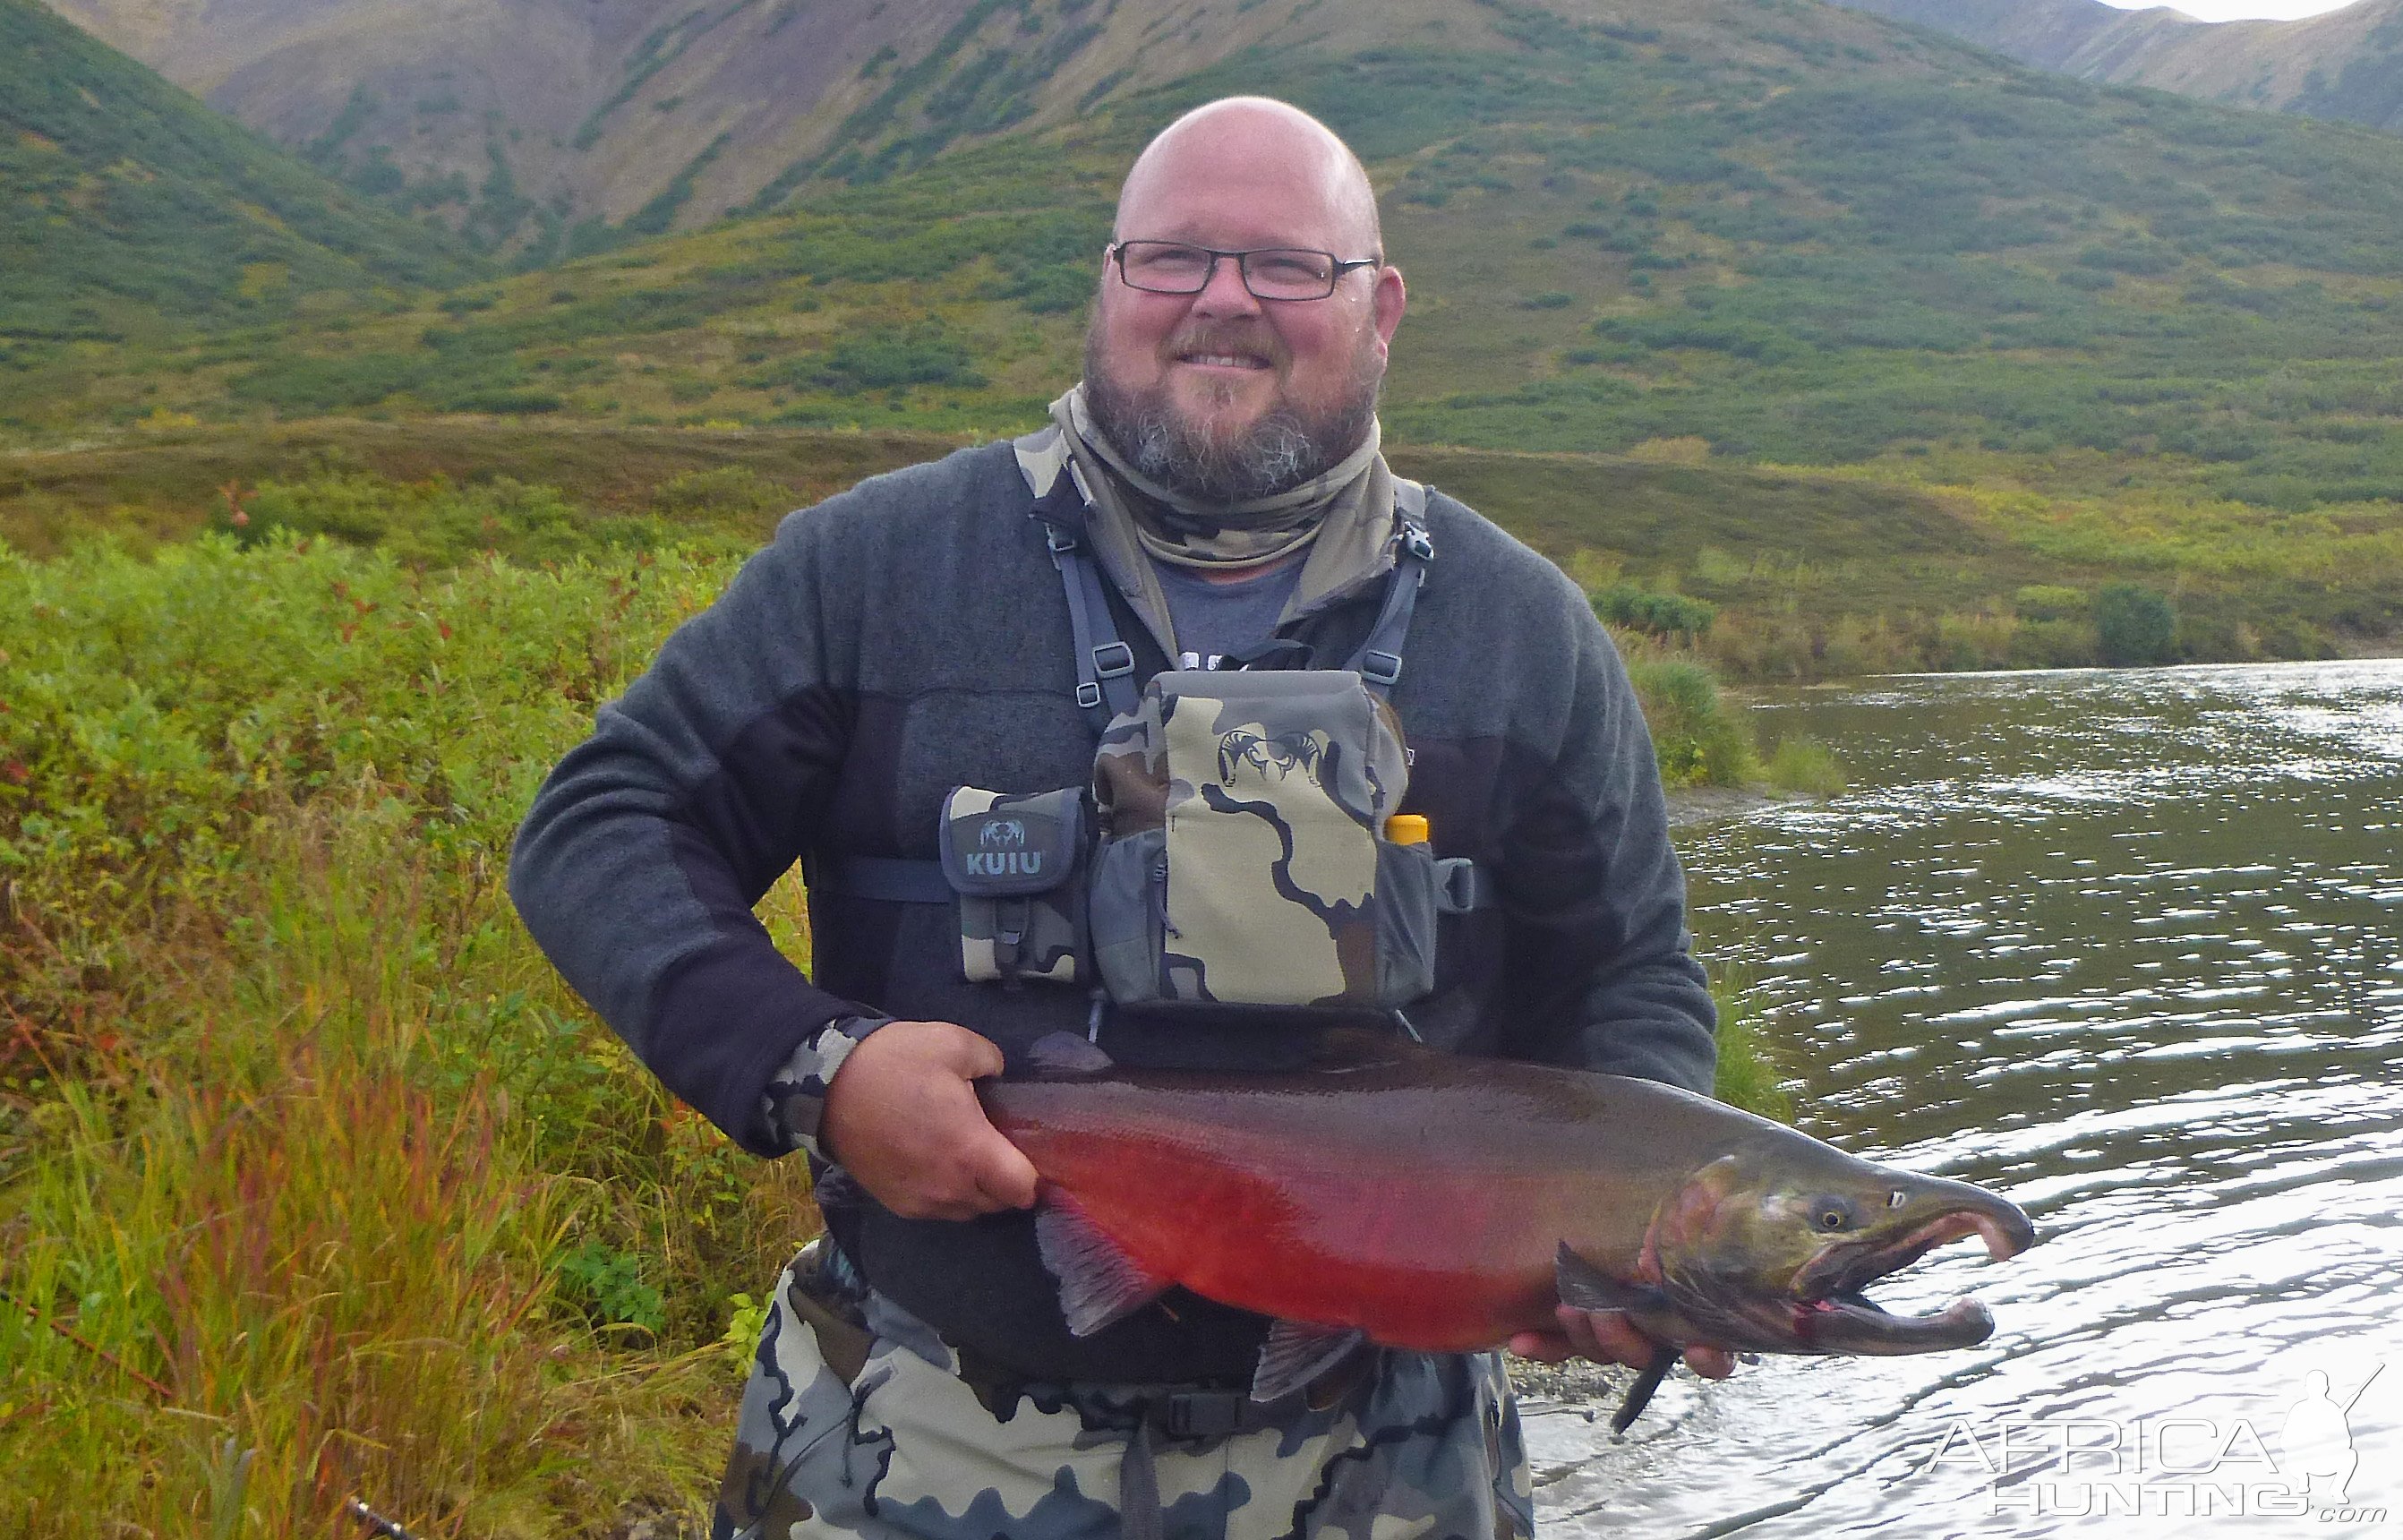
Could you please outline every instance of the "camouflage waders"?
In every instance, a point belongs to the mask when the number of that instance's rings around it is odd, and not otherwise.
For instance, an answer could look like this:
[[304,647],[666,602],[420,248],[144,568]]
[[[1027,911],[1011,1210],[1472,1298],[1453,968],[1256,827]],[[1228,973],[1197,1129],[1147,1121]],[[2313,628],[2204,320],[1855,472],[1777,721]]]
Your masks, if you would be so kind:
[[879,1295],[827,1280],[825,1242],[808,1248],[780,1278],[757,1350],[712,1540],[814,1540],[829,1536],[942,1540],[1094,1540],[1121,1535],[1175,1540],[1269,1540],[1271,1536],[1486,1540],[1532,1533],[1531,1482],[1499,1356],[1377,1353],[1340,1388],[1259,1409],[1235,1391],[1173,1399],[1167,1388],[1090,1384],[978,1384],[962,1377],[960,1355],[928,1327]]

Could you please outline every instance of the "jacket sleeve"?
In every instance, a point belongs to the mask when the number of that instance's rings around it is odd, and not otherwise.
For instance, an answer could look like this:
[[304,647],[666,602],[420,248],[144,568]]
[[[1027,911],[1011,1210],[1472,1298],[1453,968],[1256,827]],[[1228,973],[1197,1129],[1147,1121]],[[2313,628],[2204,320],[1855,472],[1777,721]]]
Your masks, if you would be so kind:
[[1540,1061],[1658,1080],[1708,1095],[1715,1075],[1716,1011],[1685,923],[1685,881],[1668,837],[1665,801],[1651,741],[1624,666],[1597,620],[1571,592],[1572,696],[1563,731],[1550,754],[1514,754],[1512,815],[1505,828],[1501,881],[1517,1054]]
[[855,631],[827,610],[849,603],[826,576],[821,525],[827,506],[791,516],[712,606],[679,628],[621,699],[600,709],[592,736],[561,760],[538,794],[512,849],[509,892],[531,933],[560,972],[667,1086],[746,1148],[766,1156],[813,1145],[817,1102],[843,1054],[878,1013],[817,989],[775,949],[751,908],[811,841],[827,805],[855,716]]

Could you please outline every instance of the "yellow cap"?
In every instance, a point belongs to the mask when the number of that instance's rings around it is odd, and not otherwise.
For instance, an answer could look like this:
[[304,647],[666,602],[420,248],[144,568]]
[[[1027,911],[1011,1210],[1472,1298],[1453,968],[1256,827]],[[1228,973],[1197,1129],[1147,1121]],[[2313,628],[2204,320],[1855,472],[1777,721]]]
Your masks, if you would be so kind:
[[1412,814],[1396,814],[1388,817],[1384,825],[1384,838],[1388,842],[1403,845],[1411,845],[1428,842],[1431,831],[1429,822],[1424,816]]

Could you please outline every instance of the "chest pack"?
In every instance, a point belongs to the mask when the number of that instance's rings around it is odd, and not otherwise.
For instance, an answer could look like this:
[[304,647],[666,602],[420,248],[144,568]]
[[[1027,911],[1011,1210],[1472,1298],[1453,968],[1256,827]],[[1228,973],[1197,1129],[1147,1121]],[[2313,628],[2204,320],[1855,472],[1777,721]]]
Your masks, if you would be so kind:
[[1099,565],[1078,531],[1047,520],[1046,543],[1065,591],[1077,668],[1076,698],[1099,733],[1090,784],[1015,795],[959,785],[943,799],[938,864],[855,859],[828,866],[819,881],[859,897],[957,903],[962,975],[972,982],[1078,987],[1092,993],[1095,1023],[1106,1006],[1172,1013],[1193,1008],[1398,1010],[1433,991],[1438,915],[1483,906],[1481,874],[1467,860],[1436,858],[1423,820],[1398,812],[1409,787],[1410,754],[1387,694],[1402,674],[1404,639],[1434,548],[1423,524],[1424,488],[1402,482],[1392,575],[1371,631],[1344,668],[1170,669],[1137,686],[1134,653],[1117,631]]

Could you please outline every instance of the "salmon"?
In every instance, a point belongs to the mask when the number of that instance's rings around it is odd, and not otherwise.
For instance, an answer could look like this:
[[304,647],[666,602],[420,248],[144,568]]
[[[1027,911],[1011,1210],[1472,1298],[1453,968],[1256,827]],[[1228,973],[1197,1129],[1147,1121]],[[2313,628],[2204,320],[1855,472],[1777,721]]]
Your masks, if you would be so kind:
[[1556,1330],[1559,1305],[1622,1311],[1660,1351],[1616,1423],[1630,1422],[1682,1347],[1785,1353],[1909,1353],[1976,1345],[1994,1329],[1985,1307],[1965,1297],[1924,1317],[1888,1314],[1862,1290],[1947,1242],[1979,1235],[1997,1260],[2034,1243],[2030,1219],[2010,1202],[1965,1183],[1911,1173],[1854,1157],[1799,1131],[1664,1084],[1507,1061],[1452,1057],[1368,1034],[1340,1034],[1307,1070],[1270,1075],[1125,1070],[1076,1037],[1038,1045],[1039,1077],[984,1082],[987,1115],[1040,1173],[1036,1235],[1073,1333],[1089,1336],[1176,1286],[1274,1319],[1251,1393],[1263,1401],[1293,1393],[1364,1342],[1438,1353],[1494,1349],[1519,1332]]

